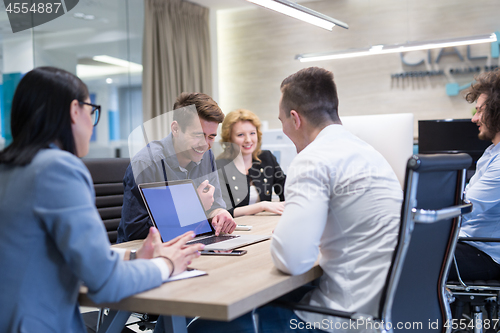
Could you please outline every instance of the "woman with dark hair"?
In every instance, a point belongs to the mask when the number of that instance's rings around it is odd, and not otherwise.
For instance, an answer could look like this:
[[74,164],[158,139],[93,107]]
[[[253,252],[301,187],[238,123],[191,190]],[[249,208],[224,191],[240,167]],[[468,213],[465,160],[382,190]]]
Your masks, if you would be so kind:
[[191,260],[198,256],[201,245],[185,246],[186,242],[193,237],[193,233],[187,233],[170,242],[163,244],[156,229],[152,228],[141,248],[136,251],[111,249],[108,238],[95,206],[95,196],[89,172],[79,158],[87,154],[92,130],[99,120],[100,106],[91,104],[87,87],[80,79],[66,71],[50,67],[41,67],[28,72],[19,83],[12,101],[11,124],[13,142],[0,153],[0,254],[0,264],[3,272],[0,276],[0,321],[5,332],[86,332],[77,302],[79,288],[82,282],[88,287],[88,295],[95,303],[114,302],[136,293],[159,286],[171,276],[184,271]]
[[[222,124],[222,137],[221,141],[225,151],[216,159],[223,197],[230,213],[235,217],[254,214],[265,211],[281,215],[284,209],[284,185],[286,177],[272,153],[266,150],[261,150],[262,133],[260,129],[261,123],[257,115],[248,110],[240,109],[226,115]],[[280,202],[271,202],[273,190],[280,197]]]

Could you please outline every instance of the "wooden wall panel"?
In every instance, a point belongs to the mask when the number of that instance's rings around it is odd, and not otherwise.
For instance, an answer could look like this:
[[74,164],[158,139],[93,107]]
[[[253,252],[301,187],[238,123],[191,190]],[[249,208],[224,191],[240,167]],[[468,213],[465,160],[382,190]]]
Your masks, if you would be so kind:
[[[339,110],[340,115],[354,115],[411,112],[415,114],[415,123],[420,119],[470,118],[472,106],[463,100],[462,96],[446,96],[445,83],[456,82],[462,85],[472,81],[472,74],[400,79],[391,79],[391,74],[405,71],[459,68],[478,65],[498,65],[498,59],[462,61],[455,55],[444,56],[438,65],[434,63],[440,50],[431,51],[433,62],[417,66],[404,66],[398,54],[394,54],[307,63],[301,63],[293,58],[298,54],[350,49],[380,44],[389,44],[459,37],[490,33],[500,30],[500,0],[421,0],[417,1],[385,0],[324,0],[303,4],[309,7],[350,24],[348,30],[336,27],[330,32],[257,6],[247,9],[219,11],[217,15],[219,74],[219,102],[225,112],[240,108],[250,109],[269,122],[269,128],[277,128],[281,126],[278,118],[279,85],[284,78],[302,68],[313,66],[320,66],[333,71],[339,94],[340,105]],[[473,56],[489,55],[489,45],[476,45],[471,48]],[[426,57],[425,51],[418,51],[405,54],[406,59]],[[466,58],[466,47],[458,47],[459,52]]]

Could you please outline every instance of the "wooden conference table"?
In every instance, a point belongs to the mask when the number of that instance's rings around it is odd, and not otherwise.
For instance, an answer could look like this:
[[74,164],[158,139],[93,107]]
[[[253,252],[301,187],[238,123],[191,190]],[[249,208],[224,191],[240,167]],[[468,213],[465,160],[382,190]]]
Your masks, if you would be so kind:
[[[273,265],[270,253],[270,240],[240,248],[245,249],[249,252],[242,256],[202,256],[192,262],[192,267],[207,272],[209,275],[165,283],[159,287],[127,298],[117,303],[101,304],[97,307],[106,307],[116,311],[112,311],[98,332],[104,331],[109,328],[108,332],[115,330],[113,325],[123,327],[130,312],[158,314],[171,316],[166,321],[165,325],[168,331],[181,332],[186,332],[186,322],[184,317],[192,317],[199,316],[203,318],[224,321],[230,321],[291,291],[321,276],[323,271],[317,264],[309,271],[301,275],[291,276],[280,272]],[[280,216],[264,213],[253,216],[247,216],[234,219],[238,225],[250,225],[254,228],[250,231],[235,231],[234,234],[272,234]],[[88,306],[97,306],[86,295],[86,289],[82,287],[79,299],[81,305]],[[125,248],[138,248],[142,241],[134,241],[120,244],[115,246]],[[120,327],[116,332],[122,332]]]

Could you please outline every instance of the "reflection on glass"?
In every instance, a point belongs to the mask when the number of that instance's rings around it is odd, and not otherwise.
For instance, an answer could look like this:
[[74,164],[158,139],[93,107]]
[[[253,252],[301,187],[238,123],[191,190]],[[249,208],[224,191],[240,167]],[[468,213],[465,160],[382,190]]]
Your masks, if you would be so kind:
[[[52,66],[64,69],[79,76],[88,86],[92,104],[101,105],[100,125],[95,128],[88,157],[128,157],[127,138],[132,129],[142,124],[142,35],[144,15],[143,1],[123,0],[100,0],[86,1],[82,0],[72,9],[62,16],[32,29],[12,34],[3,1],[0,5],[0,53],[2,57],[0,64],[1,75],[0,104],[0,136],[10,141],[9,116],[9,94],[14,91],[22,75],[35,67],[44,66]],[[0,149],[4,146],[0,138]]]

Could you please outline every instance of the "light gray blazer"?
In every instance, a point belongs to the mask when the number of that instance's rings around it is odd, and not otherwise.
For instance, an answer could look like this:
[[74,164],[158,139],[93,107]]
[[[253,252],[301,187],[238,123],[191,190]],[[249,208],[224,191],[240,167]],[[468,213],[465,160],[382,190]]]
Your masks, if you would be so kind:
[[103,224],[94,205],[95,195],[90,174],[82,162],[74,155],[56,148],[41,150],[29,165],[22,167],[0,164],[0,268],[0,320],[2,332],[86,332],[79,310],[77,300],[80,286],[82,282],[89,288],[89,297],[95,302],[114,302],[139,292],[158,286],[162,283],[160,270],[149,260],[124,261],[112,250]]

